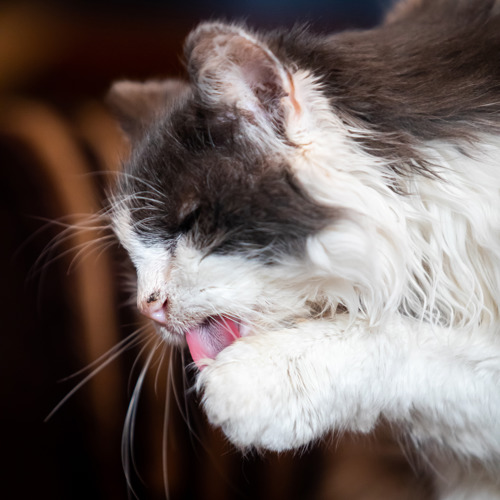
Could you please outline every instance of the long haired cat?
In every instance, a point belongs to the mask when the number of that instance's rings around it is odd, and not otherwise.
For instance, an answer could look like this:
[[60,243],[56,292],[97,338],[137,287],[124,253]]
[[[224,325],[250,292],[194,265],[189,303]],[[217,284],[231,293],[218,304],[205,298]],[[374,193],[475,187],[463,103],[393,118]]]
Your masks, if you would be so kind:
[[208,418],[237,446],[283,450],[304,446],[331,431],[370,432],[382,419],[402,429],[436,472],[436,485],[441,499],[500,499],[500,2],[496,0],[410,0],[397,4],[380,28],[315,37],[304,29],[257,33],[237,24],[203,23],[188,36],[185,46],[188,81],[118,82],[109,94],[133,146],[112,200],[114,230],[136,266],[138,278],[138,308],[155,322],[159,334],[169,343],[188,346],[199,371],[196,382]]

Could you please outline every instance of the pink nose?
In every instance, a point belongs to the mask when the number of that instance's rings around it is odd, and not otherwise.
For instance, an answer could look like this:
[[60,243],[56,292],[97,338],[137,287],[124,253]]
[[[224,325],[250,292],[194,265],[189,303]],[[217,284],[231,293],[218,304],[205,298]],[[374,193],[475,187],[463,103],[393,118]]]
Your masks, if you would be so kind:
[[138,308],[143,315],[162,325],[166,325],[166,314],[167,300],[164,301],[156,299],[152,296],[142,301],[138,301]]

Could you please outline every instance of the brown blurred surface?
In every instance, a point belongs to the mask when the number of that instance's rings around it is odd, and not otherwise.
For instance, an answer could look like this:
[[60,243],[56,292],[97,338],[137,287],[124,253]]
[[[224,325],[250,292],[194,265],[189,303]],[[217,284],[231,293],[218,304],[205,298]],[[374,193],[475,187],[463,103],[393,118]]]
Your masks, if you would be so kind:
[[[123,307],[130,295],[123,279],[124,253],[113,243],[103,249],[88,242],[107,233],[65,231],[65,224],[85,221],[80,215],[94,213],[103,207],[105,186],[127,151],[115,123],[102,104],[102,97],[113,80],[123,77],[139,78],[181,74],[182,39],[199,18],[172,10],[171,15],[159,19],[155,14],[136,16],[89,9],[81,11],[41,2],[0,4],[0,163],[2,171],[0,220],[4,233],[0,247],[2,327],[0,337],[1,498],[78,499],[126,499],[128,494],[121,456],[121,434],[133,388],[152,345],[148,335],[104,366],[102,362],[68,380],[60,381],[90,364],[124,340],[140,325],[131,308]],[[171,499],[281,499],[396,500],[429,498],[425,479],[414,472],[393,440],[383,428],[376,436],[343,439],[333,445],[323,444],[302,453],[241,457],[215,429],[210,429],[192,397],[186,402],[184,395],[186,385],[179,354],[159,353],[147,369],[136,416],[134,459],[129,478],[140,499],[164,499],[166,481]],[[102,366],[100,370],[47,421],[43,421],[56,405],[95,368]],[[166,388],[170,366],[181,409],[177,409],[174,392]],[[165,398],[171,399],[165,426]]]

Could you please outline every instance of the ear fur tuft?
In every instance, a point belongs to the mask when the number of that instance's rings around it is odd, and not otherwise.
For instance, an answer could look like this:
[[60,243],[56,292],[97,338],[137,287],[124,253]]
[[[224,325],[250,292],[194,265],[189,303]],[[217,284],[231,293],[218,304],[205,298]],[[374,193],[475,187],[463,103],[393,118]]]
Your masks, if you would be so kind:
[[185,44],[185,51],[190,77],[201,98],[209,105],[220,103],[234,106],[246,116],[259,121],[265,120],[277,125],[283,121],[283,109],[281,100],[292,93],[291,77],[284,66],[267,46],[265,42],[259,39],[247,30],[236,25],[217,23],[203,23],[191,33]]
[[149,125],[162,114],[173,99],[185,91],[190,86],[185,82],[178,79],[169,79],[165,80],[152,80],[144,82],[136,82],[127,80],[115,82],[108,93],[106,101],[119,120],[122,128],[132,142],[139,140],[144,134]]

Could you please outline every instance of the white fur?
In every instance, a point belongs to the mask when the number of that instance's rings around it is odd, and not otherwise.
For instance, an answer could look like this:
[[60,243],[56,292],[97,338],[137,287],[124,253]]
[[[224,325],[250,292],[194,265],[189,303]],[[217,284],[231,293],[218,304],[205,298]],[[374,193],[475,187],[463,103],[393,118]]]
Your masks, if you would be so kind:
[[[139,275],[139,301],[158,291],[169,301],[169,330],[161,328],[162,335],[180,340],[186,329],[213,315],[231,315],[247,323],[249,334],[224,350],[200,374],[197,382],[209,420],[223,428],[230,440],[241,447],[252,446],[281,450],[302,446],[332,430],[370,431],[382,417],[406,430],[436,469],[442,499],[500,499],[500,334],[499,330],[500,266],[500,139],[483,133],[475,146],[434,141],[420,146],[420,153],[432,164],[439,177],[396,177],[389,165],[361,150],[354,138],[367,132],[348,125],[333,113],[317,82],[305,72],[294,73],[295,98],[301,108],[287,107],[287,135],[299,148],[281,144],[279,138],[266,136],[274,150],[285,157],[305,189],[317,201],[340,209],[343,216],[308,241],[304,259],[284,258],[279,266],[262,267],[258,262],[238,256],[209,256],[205,258],[186,239],[179,240],[175,253],[139,242],[127,225],[127,214],[116,217],[117,232],[131,254]],[[323,318],[310,320],[309,303],[324,306]],[[341,303],[350,314],[334,314]]]

